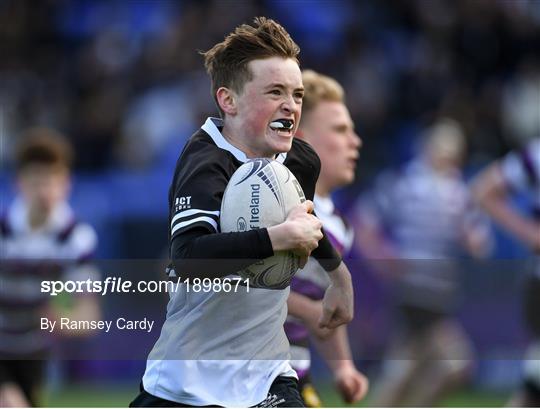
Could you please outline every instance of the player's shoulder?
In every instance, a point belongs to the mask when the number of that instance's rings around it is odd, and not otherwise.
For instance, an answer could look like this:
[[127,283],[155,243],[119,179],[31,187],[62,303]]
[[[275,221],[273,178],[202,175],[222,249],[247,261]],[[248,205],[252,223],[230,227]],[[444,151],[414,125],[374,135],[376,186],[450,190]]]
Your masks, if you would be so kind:
[[285,162],[286,165],[293,163],[299,162],[304,164],[315,169],[320,169],[321,164],[320,159],[318,155],[311,145],[305,141],[297,138],[293,138],[292,146],[290,151],[288,153]]
[[200,129],[192,135],[182,152],[176,164],[176,174],[187,171],[190,173],[198,169],[219,169],[228,168],[233,161],[230,154],[217,146],[209,135],[204,130]]
[[90,249],[95,247],[97,244],[97,234],[94,228],[89,224],[84,222],[78,221],[75,225],[73,232],[70,239],[72,243],[73,243],[79,246],[77,247]]
[[88,256],[94,253],[98,242],[97,234],[94,228],[88,223],[72,218],[59,231],[56,236],[57,242],[66,246],[74,258],[79,258],[84,256]]
[[520,183],[520,180],[527,180],[531,183],[536,184],[540,183],[540,137],[536,138],[533,138],[530,142],[519,149],[511,151],[498,161],[499,168],[501,169],[502,173],[506,180],[511,185],[516,185]]
[[290,153],[294,155],[298,154],[299,155],[304,155],[308,158],[312,159],[319,160],[319,158],[316,152],[312,146],[307,142],[301,139],[297,138],[293,138],[292,146]]

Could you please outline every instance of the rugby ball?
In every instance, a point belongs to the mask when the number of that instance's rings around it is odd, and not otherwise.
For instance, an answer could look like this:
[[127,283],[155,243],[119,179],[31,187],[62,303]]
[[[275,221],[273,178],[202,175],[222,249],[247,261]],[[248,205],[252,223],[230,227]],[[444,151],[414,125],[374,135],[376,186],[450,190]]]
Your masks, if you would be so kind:
[[[220,222],[221,232],[239,232],[274,226],[285,221],[287,216],[291,209],[305,201],[305,195],[298,181],[288,168],[277,161],[263,158],[250,160],[238,168],[231,178],[225,190],[221,205]],[[276,251],[274,255],[251,265],[238,273],[243,279],[249,279],[251,286],[274,289],[282,289],[287,287],[299,267],[299,258],[290,251]]]

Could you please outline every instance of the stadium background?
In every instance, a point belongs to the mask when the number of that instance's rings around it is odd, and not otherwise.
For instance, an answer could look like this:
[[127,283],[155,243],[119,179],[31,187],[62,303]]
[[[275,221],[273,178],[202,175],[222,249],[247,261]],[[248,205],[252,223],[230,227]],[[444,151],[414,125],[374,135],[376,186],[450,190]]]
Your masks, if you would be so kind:
[[[186,139],[215,109],[199,51],[207,49],[240,23],[262,14],[276,19],[287,28],[301,48],[301,65],[335,77],[345,86],[351,112],[364,143],[355,184],[336,195],[342,211],[354,211],[353,204],[382,170],[398,167],[413,155],[423,128],[440,115],[451,116],[463,124],[469,145],[466,172],[469,178],[484,165],[540,132],[540,2],[523,0],[309,1],[75,1],[5,1],[0,3],[0,124],[2,172],[0,178],[2,212],[13,196],[11,160],[18,134],[29,126],[42,125],[57,129],[69,136],[77,155],[72,202],[80,218],[93,224],[99,233],[99,260],[159,259],[167,247],[167,191],[175,161]],[[527,258],[527,250],[495,227],[496,245],[492,260],[467,280],[467,294],[459,315],[477,345],[478,361],[470,387],[446,403],[450,405],[500,405],[519,381],[519,358],[527,339],[520,317],[516,289],[519,278],[511,261]],[[71,406],[124,405],[135,395],[144,361],[99,359],[99,352],[93,358],[73,362],[58,360],[51,365],[48,393],[50,404]],[[357,364],[376,380],[377,365],[387,338],[389,323],[384,294],[375,274],[354,264],[358,313],[350,331]],[[112,346],[100,335],[84,341],[64,342],[62,347],[100,351]],[[138,306],[148,314],[159,318],[164,312],[165,298],[156,296]],[[110,299],[103,299],[104,316],[114,316],[122,307]],[[137,279],[160,279],[158,268],[149,273],[138,269]],[[329,373],[319,364],[315,366],[321,386]],[[525,206],[527,200],[518,198],[516,205]],[[340,405],[329,393],[331,404]]]

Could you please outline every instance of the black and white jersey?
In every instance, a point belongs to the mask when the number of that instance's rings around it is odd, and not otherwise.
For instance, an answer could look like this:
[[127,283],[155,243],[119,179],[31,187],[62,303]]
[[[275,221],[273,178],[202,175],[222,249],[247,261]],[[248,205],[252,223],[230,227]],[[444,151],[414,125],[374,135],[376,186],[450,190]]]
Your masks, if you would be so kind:
[[[143,383],[145,391],[161,398],[191,405],[252,406],[264,400],[273,381],[278,375],[297,376],[288,363],[289,345],[283,326],[286,316],[286,303],[290,288],[279,290],[240,287],[236,292],[194,292],[186,285],[181,285],[171,296],[167,309],[167,317],[160,336],[149,356]],[[175,252],[175,243],[186,241],[186,236],[196,243],[194,253],[211,260],[232,255],[236,258],[263,258],[273,254],[266,229],[262,229],[239,233],[220,233],[219,220],[222,197],[231,175],[248,159],[244,153],[229,143],[220,132],[221,120],[209,118],[198,132],[194,134],[184,149],[178,162],[169,195],[171,253]],[[318,156],[307,143],[294,139],[290,152],[278,155],[276,160],[287,166],[299,181],[308,199],[312,199],[320,167]],[[333,259],[333,263],[340,262],[329,243],[322,246],[321,258]],[[205,241],[218,238],[220,242]],[[190,236],[195,230],[197,237]]]
[[0,283],[0,353],[18,356],[38,353],[48,348],[48,341],[40,329],[40,317],[44,316],[44,309],[51,300],[51,296],[45,292],[41,292],[41,284],[43,280],[77,280],[98,279],[97,271],[90,262],[96,247],[96,234],[91,226],[77,221],[67,203],[62,203],[56,206],[44,226],[38,229],[32,229],[28,222],[28,209],[26,203],[20,198],[14,201],[0,221],[1,254]]

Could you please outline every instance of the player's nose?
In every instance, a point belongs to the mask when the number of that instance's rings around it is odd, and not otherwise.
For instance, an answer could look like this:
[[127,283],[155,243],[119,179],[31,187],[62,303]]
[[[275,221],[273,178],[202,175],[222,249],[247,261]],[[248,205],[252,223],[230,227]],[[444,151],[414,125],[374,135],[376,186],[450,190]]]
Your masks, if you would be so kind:
[[293,113],[295,114],[299,112],[301,107],[301,104],[296,101],[295,98],[291,95],[287,95],[284,99],[281,106],[281,109],[287,113]]
[[358,150],[359,149],[363,146],[363,142],[361,138],[355,131],[351,131],[349,136],[350,140],[350,144],[353,148]]

